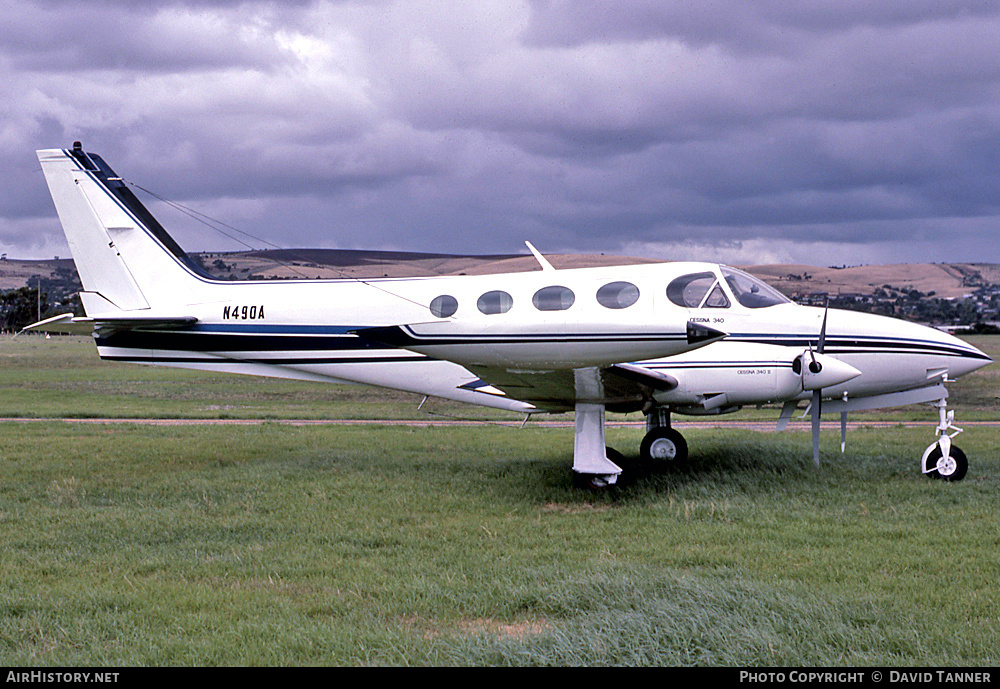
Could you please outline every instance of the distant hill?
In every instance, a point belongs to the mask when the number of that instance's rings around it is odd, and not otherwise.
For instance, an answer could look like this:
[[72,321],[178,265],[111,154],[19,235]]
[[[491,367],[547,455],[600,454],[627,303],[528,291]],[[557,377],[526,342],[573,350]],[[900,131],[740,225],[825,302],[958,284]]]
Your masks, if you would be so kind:
[[[405,252],[314,249],[289,249],[284,250],[194,254],[208,272],[220,278],[238,280],[396,277],[499,273],[538,270],[538,263],[531,255],[494,255],[472,256]],[[744,266],[746,270],[793,297],[823,294],[834,296],[874,295],[881,290],[909,293],[915,290],[921,295],[947,299],[963,298],[982,288],[1000,284],[1000,264],[909,264],[824,267],[800,265],[776,265]],[[34,286],[36,276],[42,276],[43,290],[70,291],[80,290],[73,261],[65,258],[32,261],[0,259],[0,291]],[[546,256],[556,268],[584,267],[659,262],[641,257],[572,254]]]
[[[322,249],[290,249],[286,250],[222,253],[205,253],[197,255],[206,270],[217,277],[237,279],[284,279],[410,277],[424,277],[448,275],[476,275],[506,272],[525,272],[540,269],[537,262],[532,255],[483,255],[477,256],[380,251],[327,250]],[[557,268],[582,267],[655,262],[648,259],[629,257],[594,255],[555,255],[547,258]]]
[[833,295],[872,295],[880,289],[890,289],[900,292],[918,291],[923,294],[945,299],[954,299],[969,296],[978,289],[1000,284],[1000,264],[891,264],[844,267],[821,267],[797,265],[774,265],[750,266],[745,269],[789,295],[804,295],[822,293]]
[[78,281],[75,265],[72,259],[66,258],[58,258],[38,261],[9,259],[0,259],[0,290],[16,289],[27,286],[35,287],[35,276],[39,276],[44,280],[49,279],[74,280]]

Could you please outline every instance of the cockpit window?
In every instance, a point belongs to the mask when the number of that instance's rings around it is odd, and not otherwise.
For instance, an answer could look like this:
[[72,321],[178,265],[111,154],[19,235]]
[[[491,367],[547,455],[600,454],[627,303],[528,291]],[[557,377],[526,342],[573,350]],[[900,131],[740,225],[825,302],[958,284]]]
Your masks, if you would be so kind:
[[728,308],[730,303],[719,283],[715,274],[711,272],[703,272],[686,275],[676,278],[667,286],[667,296],[672,303],[685,308]]
[[737,300],[743,306],[749,308],[761,308],[791,302],[788,298],[762,281],[746,273],[727,267],[722,267],[722,272],[730,289]]
[[730,302],[720,284],[717,282],[707,297],[702,303],[702,307],[709,308],[727,308],[730,306]]

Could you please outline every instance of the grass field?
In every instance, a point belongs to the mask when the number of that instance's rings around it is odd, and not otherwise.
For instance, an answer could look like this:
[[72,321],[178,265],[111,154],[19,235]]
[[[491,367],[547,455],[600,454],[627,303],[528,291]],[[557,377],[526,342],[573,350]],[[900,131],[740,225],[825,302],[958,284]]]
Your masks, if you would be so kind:
[[[185,426],[0,421],[0,658],[8,666],[289,665],[459,665],[992,666],[1000,660],[1000,512],[1000,439],[991,427],[970,426],[958,440],[971,459],[969,478],[955,485],[926,479],[917,472],[917,459],[933,437],[931,410],[907,409],[884,418],[925,418],[928,427],[866,427],[851,433],[847,456],[840,455],[833,423],[824,435],[822,468],[813,468],[807,432],[758,433],[732,427],[685,430],[693,457],[686,468],[641,479],[625,491],[596,495],[575,490],[570,477],[572,428],[484,426],[451,428],[263,424]],[[91,342],[74,338],[0,340],[0,417],[394,418],[419,417],[417,397],[357,387],[325,386],[110,364],[97,360]],[[998,419],[995,365],[952,386],[959,418]],[[436,403],[441,416],[508,420],[499,413]],[[613,427],[608,442],[627,452],[640,441],[637,429]],[[982,338],[975,343],[997,357],[1000,339]]]

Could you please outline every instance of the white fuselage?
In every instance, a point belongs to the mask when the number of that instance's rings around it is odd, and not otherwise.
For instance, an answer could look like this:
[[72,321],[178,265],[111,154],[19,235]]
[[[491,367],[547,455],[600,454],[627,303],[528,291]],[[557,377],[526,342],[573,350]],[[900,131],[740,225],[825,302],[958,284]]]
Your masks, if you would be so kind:
[[[744,306],[736,292],[750,277],[714,264],[674,263],[476,276],[364,280],[222,282],[197,278],[174,293],[172,310],[197,317],[198,325],[184,331],[112,334],[98,339],[101,356],[122,360],[307,379],[358,382],[513,410],[530,411],[535,407],[478,382],[476,367],[534,370],[598,366],[627,361],[670,375],[680,383],[674,390],[655,394],[656,402],[690,413],[726,411],[741,405],[780,402],[809,396],[793,366],[796,358],[818,347],[825,310],[776,299]],[[896,319],[830,309],[826,329],[824,353],[857,369],[861,375],[823,389],[823,397],[866,396],[922,387],[944,377],[957,378],[990,362],[979,350],[944,332]],[[728,334],[727,339],[698,347],[684,336],[689,321]],[[705,285],[685,292],[667,289],[683,276],[695,274],[722,291],[711,298]],[[377,339],[357,335],[360,330],[400,327],[395,339],[376,329]]]

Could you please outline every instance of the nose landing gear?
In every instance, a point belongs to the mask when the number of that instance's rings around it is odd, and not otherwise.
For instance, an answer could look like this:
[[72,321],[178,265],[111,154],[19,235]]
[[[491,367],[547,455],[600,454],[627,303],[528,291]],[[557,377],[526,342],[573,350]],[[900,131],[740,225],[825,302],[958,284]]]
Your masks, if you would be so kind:
[[939,423],[936,429],[936,435],[940,437],[926,449],[921,460],[921,471],[930,477],[950,481],[958,481],[964,478],[968,470],[968,462],[964,452],[952,443],[953,438],[964,430],[954,425],[954,410],[948,411],[945,397],[935,403],[939,413]]

